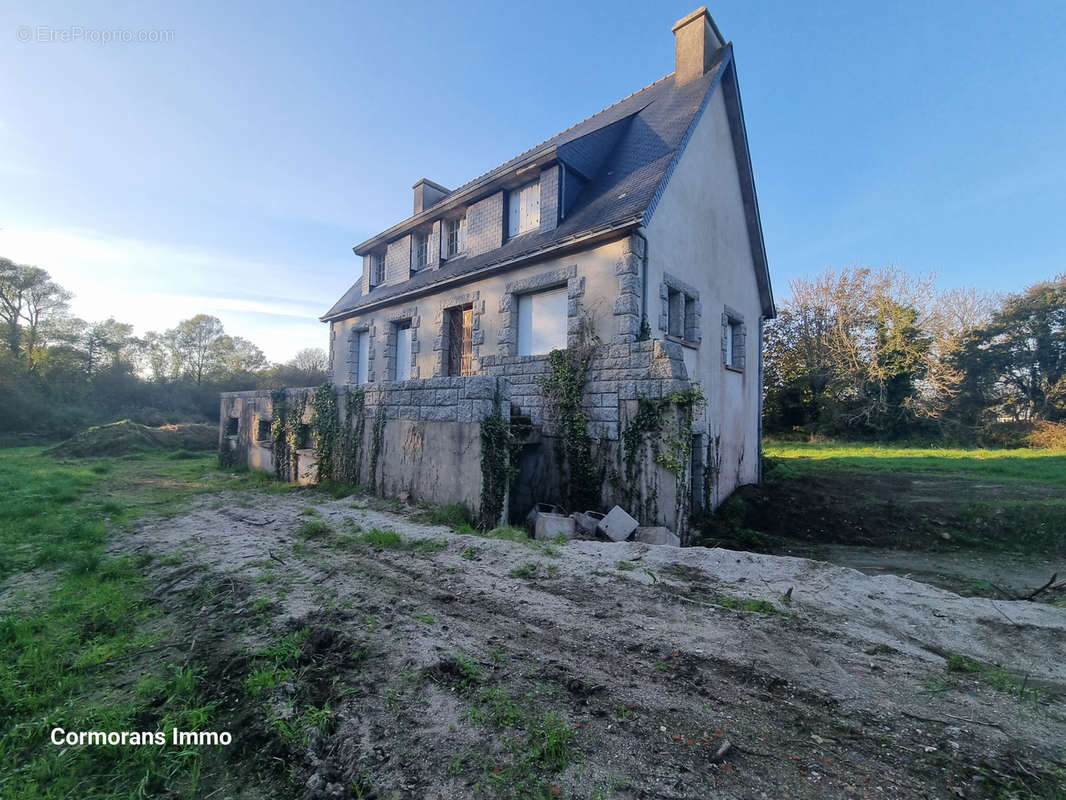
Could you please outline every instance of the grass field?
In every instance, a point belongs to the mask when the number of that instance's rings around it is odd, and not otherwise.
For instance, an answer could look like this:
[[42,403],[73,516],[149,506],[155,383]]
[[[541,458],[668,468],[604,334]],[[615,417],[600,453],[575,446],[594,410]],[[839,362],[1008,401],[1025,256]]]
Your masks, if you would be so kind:
[[1066,451],[1019,449],[1004,449],[1000,450],[878,445],[859,443],[801,443],[767,440],[764,447],[764,456],[782,460],[793,470],[828,469],[865,470],[931,474],[974,478],[987,477],[1002,481],[1006,480],[1038,483],[1066,488]]
[[0,611],[0,750],[0,799],[149,797],[163,793],[196,798],[208,747],[61,747],[50,743],[50,731],[58,725],[69,731],[142,731],[207,730],[226,702],[202,683],[200,666],[187,660],[146,660],[144,656],[168,636],[157,601],[149,595],[136,560],[108,557],[104,550],[110,528],[127,524],[147,513],[172,514],[188,496],[254,482],[256,477],[216,472],[214,454],[163,453],[61,462],[42,454],[40,448],[0,449],[0,580],[6,579],[6,591]]
[[764,447],[764,485],[743,487],[701,523],[701,544],[787,553],[795,543],[860,545],[901,550],[955,551],[965,549],[1056,557],[1066,552],[1066,452],[1023,449],[1000,450],[876,445],[861,443],[802,443],[768,440]]

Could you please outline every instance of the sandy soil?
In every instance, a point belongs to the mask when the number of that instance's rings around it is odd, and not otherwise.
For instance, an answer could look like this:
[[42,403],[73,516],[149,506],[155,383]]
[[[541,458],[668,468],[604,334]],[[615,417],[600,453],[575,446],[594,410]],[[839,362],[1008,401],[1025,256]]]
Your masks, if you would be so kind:
[[[375,797],[459,798],[499,796],[490,786],[494,762],[505,760],[504,732],[474,722],[464,690],[451,680],[457,652],[477,660],[485,681],[565,716],[575,730],[576,756],[552,782],[562,797],[691,798],[943,798],[983,796],[989,775],[1033,775],[1066,759],[1066,709],[1057,696],[1066,692],[1066,611],[1041,604],[963,597],[903,578],[862,572],[811,560],[703,548],[675,549],[628,543],[570,542],[552,555],[519,543],[454,533],[348,499],[332,501],[311,493],[203,497],[179,517],[149,520],[114,542],[114,551],[157,555],[148,577],[191,652],[216,654],[219,681],[239,681],[249,654],[296,625],[311,626],[315,641],[335,655],[313,691],[329,700],[336,724],[299,756],[286,755],[308,797],[353,796],[353,784]],[[343,534],[353,527],[394,529],[410,539],[441,537],[447,546],[437,554],[370,548]],[[949,652],[1001,666],[1026,681],[1022,693],[993,688],[980,676],[946,671]],[[296,533],[311,504],[337,533],[308,540]],[[768,600],[779,613],[746,613],[722,607],[736,599]],[[260,732],[247,748],[280,759]],[[529,577],[511,577],[514,566],[537,564]],[[732,751],[715,758],[727,739]]]

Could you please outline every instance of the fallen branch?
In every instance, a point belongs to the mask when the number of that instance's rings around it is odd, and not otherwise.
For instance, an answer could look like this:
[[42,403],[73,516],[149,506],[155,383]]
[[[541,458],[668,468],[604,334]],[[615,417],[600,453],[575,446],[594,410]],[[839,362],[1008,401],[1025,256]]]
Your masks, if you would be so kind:
[[268,549],[268,554],[270,558],[282,564],[286,563],[285,561]]
[[759,614],[765,616],[766,612],[758,611],[752,611],[730,608],[726,606],[709,602],[698,600],[679,594],[669,592],[669,596],[697,605],[723,610],[739,614]]
[[[944,713],[943,716],[956,720],[968,723],[988,726],[1000,729],[1002,728],[998,723],[990,722],[958,716],[952,714]],[[946,725],[951,724],[942,719],[924,716],[903,710],[900,710],[901,714],[910,718],[926,722],[931,722]]]
[[1044,585],[1027,595],[1023,599],[1031,601],[1047,590],[1054,584],[1058,577],[1058,573],[1056,571]]

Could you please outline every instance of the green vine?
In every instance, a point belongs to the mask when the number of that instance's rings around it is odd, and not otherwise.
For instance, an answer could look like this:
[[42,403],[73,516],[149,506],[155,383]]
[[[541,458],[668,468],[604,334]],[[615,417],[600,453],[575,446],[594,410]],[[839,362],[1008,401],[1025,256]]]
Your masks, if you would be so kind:
[[622,433],[623,469],[622,493],[630,512],[638,519],[643,521],[654,520],[658,515],[657,491],[653,488],[645,494],[641,489],[645,459],[646,444],[651,443],[653,460],[659,455],[658,445],[663,424],[662,403],[659,399],[638,398],[636,414],[629,420]]
[[371,491],[376,494],[378,491],[377,471],[382,443],[386,418],[385,411],[385,407],[383,404],[378,407],[375,417],[372,431],[372,435],[370,459],[370,475]]
[[561,444],[555,451],[560,473],[565,504],[571,509],[597,508],[600,498],[598,471],[592,457],[593,438],[588,433],[588,415],[582,404],[587,373],[592,353],[590,347],[579,349],[553,350],[549,355],[550,374],[539,379],[545,400],[558,422]]
[[290,481],[299,481],[299,451],[303,444],[302,427],[308,399],[307,392],[301,392],[296,395],[295,401],[289,410],[285,432],[286,444],[289,456]]
[[237,465],[238,461],[238,452],[231,447],[228,437],[222,436],[220,440],[218,458],[219,467],[225,470],[230,469]]
[[[689,478],[691,466],[693,433],[695,410],[706,403],[700,385],[694,384],[681,391],[675,392],[661,399],[639,398],[636,413],[622,432],[624,479],[623,492],[631,511],[635,511],[639,519],[652,520],[658,515],[657,494],[654,490],[644,497],[642,508],[637,508],[642,493],[639,488],[642,481],[646,446],[650,443],[652,460],[675,476],[675,514],[677,533],[683,544],[687,543],[687,526],[691,487]],[[670,436],[662,436],[668,422],[667,413],[672,408],[676,410],[676,426]]]
[[497,378],[492,413],[482,419],[480,424],[482,485],[480,516],[480,525],[485,531],[495,527],[501,518],[508,488],[515,475],[515,457],[509,422],[505,421],[502,413],[499,383]]
[[353,389],[348,389],[345,394],[345,414],[340,437],[340,453],[338,467],[338,480],[353,486],[358,485],[362,463],[362,444],[365,427],[365,390],[361,385]]
[[312,407],[311,428],[313,445],[317,456],[316,479],[320,482],[335,479],[339,473],[340,442],[339,413],[336,388],[327,381],[317,388],[312,397]]
[[271,429],[271,448],[273,456],[275,475],[278,480],[287,480],[286,466],[290,461],[288,442],[288,393],[286,389],[280,388],[271,391],[272,420]]

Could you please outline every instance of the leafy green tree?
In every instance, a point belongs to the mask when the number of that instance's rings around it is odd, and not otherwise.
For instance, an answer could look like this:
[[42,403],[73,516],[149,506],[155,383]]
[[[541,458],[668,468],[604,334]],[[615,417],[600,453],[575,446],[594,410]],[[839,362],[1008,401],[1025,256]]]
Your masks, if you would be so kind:
[[24,358],[32,370],[37,362],[40,350],[45,344],[43,336],[44,327],[55,318],[64,315],[72,294],[51,280],[49,272],[37,267],[17,264],[6,258],[0,258],[0,320],[5,326],[5,342],[9,351],[17,357]]
[[979,425],[997,421],[1061,421],[1066,419],[1066,273],[1029,287],[1021,293],[1008,296],[988,324],[972,332],[967,338],[954,359],[956,365],[965,376],[957,405],[960,416],[970,424]]

